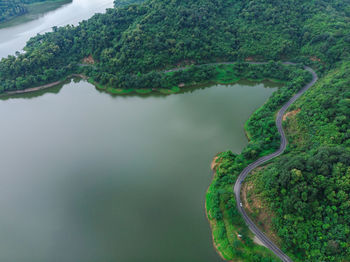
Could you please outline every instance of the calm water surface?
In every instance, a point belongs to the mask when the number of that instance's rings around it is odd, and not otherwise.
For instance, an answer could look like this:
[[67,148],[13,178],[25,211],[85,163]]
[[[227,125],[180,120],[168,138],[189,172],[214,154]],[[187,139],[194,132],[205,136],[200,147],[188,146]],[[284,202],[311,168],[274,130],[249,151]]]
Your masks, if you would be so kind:
[[0,218],[0,262],[98,262],[102,261],[135,262],[211,262],[220,261],[212,246],[210,230],[206,220],[204,207],[205,193],[212,176],[209,165],[215,153],[229,149],[239,152],[247,143],[243,130],[244,123],[252,112],[264,103],[274,90],[261,84],[239,84],[232,86],[218,86],[171,96],[129,97],[115,97],[99,92],[87,82],[68,83],[61,89],[56,88],[39,96],[29,95],[0,101],[1,122],[0,151],[1,166],[0,181],[0,203],[2,214]]
[[[97,91],[88,82],[68,83],[62,88],[57,88],[41,93],[0,100],[1,125],[0,146],[1,171],[0,176],[0,262],[212,262],[221,261],[212,246],[210,229],[206,220],[204,207],[205,193],[212,176],[209,165],[215,153],[229,149],[239,153],[247,143],[242,126],[250,114],[264,103],[274,90],[261,84],[242,83],[232,86],[218,86],[171,96],[125,97],[114,97]],[[75,0],[72,4],[68,4],[33,21],[5,29],[0,29],[0,58],[22,49],[29,37],[51,30],[52,26],[75,24],[112,5],[113,0]]]

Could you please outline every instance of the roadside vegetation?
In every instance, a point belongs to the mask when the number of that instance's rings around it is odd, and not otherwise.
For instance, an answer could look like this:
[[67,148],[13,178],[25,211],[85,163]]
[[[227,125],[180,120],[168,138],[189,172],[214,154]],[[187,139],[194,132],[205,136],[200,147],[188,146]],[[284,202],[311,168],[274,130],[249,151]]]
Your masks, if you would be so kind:
[[269,203],[270,210],[274,213],[273,226],[275,230],[283,240],[283,245],[287,250],[292,250],[296,261],[350,261],[350,201],[349,197],[350,183],[350,124],[349,120],[350,114],[350,63],[346,62],[336,69],[331,71],[312,89],[291,108],[292,111],[301,108],[300,112],[287,118],[285,125],[290,143],[288,152],[266,167],[259,175],[252,192],[257,192],[261,194],[265,203]]

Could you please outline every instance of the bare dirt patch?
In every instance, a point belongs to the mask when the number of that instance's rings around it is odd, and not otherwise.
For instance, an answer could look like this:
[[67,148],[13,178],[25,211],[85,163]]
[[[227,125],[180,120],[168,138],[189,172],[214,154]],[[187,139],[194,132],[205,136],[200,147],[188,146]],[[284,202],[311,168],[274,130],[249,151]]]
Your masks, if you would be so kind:
[[299,109],[294,110],[286,113],[283,117],[283,121],[284,121],[288,118],[293,117],[301,111],[300,107]]
[[95,60],[93,59],[92,55],[88,55],[90,56],[83,58],[83,62],[84,64],[88,64],[92,65],[95,64]]
[[215,156],[212,161],[210,166],[212,171],[216,170],[217,167],[219,163],[216,162],[218,158],[218,156]]
[[254,240],[253,238],[254,243],[255,243],[261,246],[265,246],[266,247],[257,236],[254,236]]
[[252,181],[248,181],[243,184],[242,189],[242,201],[245,209],[254,222],[272,241],[278,245],[282,242],[274,231],[272,227],[272,221],[274,214],[270,210],[267,204],[264,200],[262,196],[256,191],[254,183]]
[[310,59],[312,61],[317,62],[321,62],[321,59],[315,56],[311,56]]

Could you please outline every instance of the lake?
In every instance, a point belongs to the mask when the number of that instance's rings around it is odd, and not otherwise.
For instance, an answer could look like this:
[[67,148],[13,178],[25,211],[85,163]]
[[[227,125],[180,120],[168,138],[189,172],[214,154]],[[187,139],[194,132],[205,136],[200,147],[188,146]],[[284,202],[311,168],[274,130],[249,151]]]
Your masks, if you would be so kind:
[[[212,262],[221,261],[213,248],[210,229],[205,214],[205,193],[213,175],[209,167],[212,159],[217,152],[228,150],[238,153],[248,144],[242,127],[250,115],[267,100],[276,88],[265,88],[274,85],[266,83],[258,84],[244,81],[230,86],[215,86],[199,89],[188,89],[185,93],[173,95],[123,96],[116,97],[99,91],[85,81],[70,81],[62,86],[35,93],[0,99],[1,122],[0,153],[1,165],[0,182],[0,206],[2,213],[0,220],[0,261],[5,262],[163,262]],[[28,23],[0,30],[0,56],[6,56],[22,48],[30,36],[49,30],[51,26],[77,22],[111,5],[113,1],[101,1],[81,0],[65,6]]]
[[55,88],[37,95],[30,94],[0,101],[2,116],[0,143],[1,172],[0,199],[2,214],[0,221],[0,261],[23,262],[59,261],[86,262],[109,261],[132,262],[136,261],[151,262],[207,262],[220,261],[212,246],[211,235],[204,208],[205,193],[212,177],[209,166],[214,154],[229,149],[239,153],[247,143],[243,128],[244,123],[252,112],[264,103],[274,90],[261,84],[243,83],[231,86],[217,86],[170,96],[116,97],[97,91],[89,82],[67,83],[61,88]]

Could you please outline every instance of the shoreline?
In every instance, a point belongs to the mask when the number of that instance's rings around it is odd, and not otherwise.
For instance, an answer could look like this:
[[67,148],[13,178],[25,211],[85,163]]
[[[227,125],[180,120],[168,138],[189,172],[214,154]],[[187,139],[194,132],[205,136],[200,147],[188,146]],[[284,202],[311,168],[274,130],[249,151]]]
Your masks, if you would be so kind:
[[[239,79],[232,82],[223,83],[218,81],[209,81],[201,83],[197,83],[184,86],[175,90],[173,89],[156,89],[152,88],[148,89],[113,89],[119,92],[113,92],[109,90],[111,90],[92,81],[85,75],[81,74],[71,74],[64,79],[47,84],[30,88],[22,89],[24,90],[7,91],[0,94],[0,97],[5,96],[10,96],[14,95],[30,93],[39,91],[47,89],[62,84],[69,79],[76,77],[87,81],[94,86],[97,90],[105,92],[111,95],[121,96],[134,95],[153,95],[151,94],[165,95],[178,94],[193,89],[202,87],[206,87],[210,85],[233,85],[238,83],[241,81],[248,81],[252,82],[259,83],[266,81],[273,83],[282,84],[276,80],[272,79]],[[250,140],[247,135],[248,141]]]
[[[215,238],[213,232],[215,224],[214,221],[209,218],[209,212],[207,208],[207,201],[205,201],[205,209],[206,217],[208,221],[210,227],[211,233],[212,243],[214,248],[217,253],[224,261],[228,261],[219,250],[219,249],[215,241]],[[216,169],[217,165],[216,161],[218,158],[217,154],[216,154],[211,163],[210,168],[212,171],[212,179],[210,184],[206,191],[206,196],[208,192],[213,180],[215,179],[216,173]]]
[[31,88],[23,89],[24,90],[7,91],[3,93],[0,94],[0,97],[5,96],[10,96],[14,95],[30,93],[39,91],[43,90],[60,85],[61,84],[62,84],[69,79],[75,78],[79,78],[85,80],[88,78],[84,75],[80,74],[71,74],[63,80],[56,81],[51,83]]
[[[273,84],[281,85],[285,84],[285,81],[280,80],[272,78],[259,78],[255,79],[240,77],[242,78],[236,78],[229,81],[225,81],[221,79],[215,79],[215,78],[201,82],[196,82],[183,86],[175,86],[169,89],[161,88],[132,89],[125,89],[109,87],[98,83],[94,81],[90,78],[82,74],[71,74],[62,80],[35,87],[23,89],[23,90],[8,91],[0,94],[0,96],[9,95],[23,94],[37,91],[56,86],[62,83],[68,79],[73,76],[79,77],[87,81],[93,85],[99,90],[107,93],[113,95],[147,95],[154,94],[165,95],[178,94],[182,92],[191,91],[189,90],[202,87],[206,87],[209,85],[232,85],[237,83],[241,81],[248,81],[256,83],[260,83],[269,82]],[[215,66],[220,65],[232,65],[238,62],[221,62],[223,63],[206,64],[209,65]],[[244,62],[248,64],[259,65],[263,65],[267,62]],[[188,68],[176,68],[175,71],[182,71]],[[166,70],[162,73],[173,72],[172,70]],[[290,65],[290,62],[282,62],[286,65]]]
[[248,81],[254,83],[263,83],[268,82],[279,85],[283,85],[285,83],[279,80],[267,78],[261,79],[238,78],[233,81],[223,82],[221,81],[211,80],[198,83],[189,84],[181,87],[176,86],[169,89],[162,88],[158,89],[153,88],[145,89],[121,89],[104,86],[97,83],[89,80],[89,83],[93,84],[98,90],[104,91],[112,95],[120,95],[124,96],[131,95],[145,95],[156,94],[165,95],[178,94],[182,92],[186,92],[188,90],[197,88],[206,87],[210,85],[233,85],[238,83],[241,81]]
[[[209,213],[207,209],[207,204],[205,200],[205,207],[206,217],[208,221],[211,231],[211,235],[212,241],[213,246],[216,252],[224,261],[228,261],[228,260],[224,258],[223,254],[219,251],[218,246],[216,244],[214,234],[212,233],[213,231],[214,226],[214,222],[211,220],[210,219],[208,213]],[[214,171],[214,176],[216,175]],[[207,193],[208,189],[206,192]],[[208,188],[209,190],[209,187]]]

